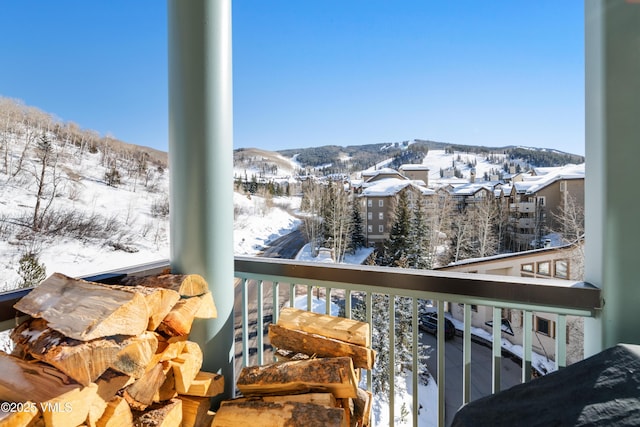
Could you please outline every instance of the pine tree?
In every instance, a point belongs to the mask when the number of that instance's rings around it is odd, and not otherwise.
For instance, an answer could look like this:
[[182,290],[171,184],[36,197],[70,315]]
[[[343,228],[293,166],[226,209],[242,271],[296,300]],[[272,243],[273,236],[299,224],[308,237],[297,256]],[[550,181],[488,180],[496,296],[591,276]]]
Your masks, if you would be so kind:
[[408,243],[408,267],[416,269],[425,269],[428,265],[427,258],[429,255],[429,246],[430,230],[429,230],[424,216],[422,199],[419,198],[413,209],[413,215],[411,219],[411,225]]
[[[389,306],[390,300],[389,295],[373,293],[371,309],[372,323],[372,348],[377,351],[376,362],[373,369],[372,384],[373,393],[378,398],[386,398],[389,391],[388,375],[390,363],[394,363],[394,378],[399,379],[401,374],[407,366],[411,366],[413,361],[412,298],[394,296],[395,329],[394,333],[395,347],[395,360],[391,362],[389,347]],[[419,349],[418,372],[429,372],[426,363],[426,351],[425,346],[419,343]],[[354,304],[353,313],[353,318],[362,321],[366,321],[364,304]],[[420,378],[425,385],[426,376],[421,375]]]
[[358,249],[366,246],[366,239],[364,235],[364,226],[359,204],[358,200],[354,197],[352,197],[351,204],[352,209],[351,222],[351,234],[350,245],[349,249],[351,253],[355,253]]
[[44,263],[40,263],[38,255],[32,251],[28,251],[22,255],[19,261],[19,266],[18,273],[22,281],[18,283],[18,287],[23,288],[27,288],[36,286],[46,278],[46,268]]
[[394,215],[395,219],[390,232],[389,238],[385,243],[385,247],[384,264],[390,266],[397,266],[408,258],[407,246],[410,229],[410,214],[408,200],[406,191],[401,191],[397,199]]

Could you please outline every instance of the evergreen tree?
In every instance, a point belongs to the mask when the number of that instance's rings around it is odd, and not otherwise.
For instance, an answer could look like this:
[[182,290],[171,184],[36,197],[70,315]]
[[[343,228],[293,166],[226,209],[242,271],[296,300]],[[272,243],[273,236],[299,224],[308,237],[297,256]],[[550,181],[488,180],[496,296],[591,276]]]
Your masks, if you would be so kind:
[[429,248],[430,230],[429,230],[424,216],[422,200],[419,198],[413,210],[413,215],[410,223],[411,225],[409,237],[407,244],[408,255],[407,258],[409,268],[424,269],[428,266],[427,258],[429,255]]
[[28,251],[22,255],[19,261],[19,266],[18,273],[21,279],[22,280],[18,283],[18,287],[23,288],[27,288],[36,286],[46,278],[46,268],[44,263],[40,263],[38,255],[32,251]]
[[[389,347],[389,306],[390,300],[389,295],[373,293],[371,309],[372,323],[372,348],[377,351],[376,362],[373,369],[372,384],[372,389],[377,398],[388,399],[389,386],[388,379],[389,365],[393,362],[395,374],[393,378],[398,379],[407,366],[411,366],[413,360],[412,299],[407,297],[394,297],[395,328],[394,333],[395,347],[395,360],[391,362]],[[423,344],[419,344],[418,372],[429,372],[426,363],[426,350]],[[354,304],[353,313],[353,318],[362,321],[366,321],[364,303]],[[426,384],[426,376],[420,375],[421,383]]]
[[401,191],[397,199],[394,215],[395,219],[390,232],[389,238],[385,243],[385,247],[384,264],[388,266],[398,266],[406,262],[408,258],[407,244],[410,232],[410,214],[408,200],[406,191]]
[[364,226],[359,204],[358,200],[354,197],[352,197],[351,202],[352,211],[351,220],[351,236],[349,249],[353,254],[358,249],[366,246],[366,239],[364,235]]

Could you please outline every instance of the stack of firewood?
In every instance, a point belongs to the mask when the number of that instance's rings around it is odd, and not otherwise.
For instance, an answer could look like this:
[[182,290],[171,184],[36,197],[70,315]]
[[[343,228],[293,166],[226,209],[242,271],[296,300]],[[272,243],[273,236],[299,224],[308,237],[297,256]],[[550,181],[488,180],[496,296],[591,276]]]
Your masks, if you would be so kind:
[[214,318],[217,314],[212,296],[204,279],[197,275],[165,275],[125,278],[120,285],[104,285],[53,274],[15,305],[16,310],[31,316],[10,333],[16,347],[12,355],[0,352],[0,426],[30,426],[67,427],[83,425],[94,427],[147,426],[179,427],[210,425],[214,414],[209,412],[210,398],[223,392],[223,378],[219,375],[200,371],[203,355],[198,345],[187,339],[195,318]]
[[258,425],[299,427],[328,426],[344,427],[369,426],[372,394],[358,387],[361,369],[372,369],[376,353],[371,348],[370,328],[368,324],[344,318],[313,313],[292,308],[286,308],[281,311],[277,324],[269,325],[269,335],[272,346],[277,347],[280,360],[272,365],[244,367],[236,384],[244,398],[224,401],[215,416],[213,426],[228,427],[243,425]]

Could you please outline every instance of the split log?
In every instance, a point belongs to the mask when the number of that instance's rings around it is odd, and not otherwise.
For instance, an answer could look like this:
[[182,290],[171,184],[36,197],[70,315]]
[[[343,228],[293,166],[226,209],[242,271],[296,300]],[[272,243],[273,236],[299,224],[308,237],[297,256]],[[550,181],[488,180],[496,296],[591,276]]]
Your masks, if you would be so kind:
[[132,409],[140,411],[144,411],[149,406],[153,403],[153,398],[166,379],[162,364],[158,364],[135,382],[124,390],[123,396]]
[[115,335],[138,335],[146,330],[149,316],[145,298],[140,294],[111,289],[102,285],[68,277],[56,272],[13,306],[18,310],[33,317],[45,319],[51,328],[70,338],[85,341]]
[[207,282],[202,276],[195,274],[182,275],[178,274],[164,274],[166,275],[134,276],[128,276],[121,281],[121,284],[130,286],[134,285],[156,288],[161,288],[174,290],[184,297],[191,297],[201,295],[209,291]]
[[253,401],[237,402],[231,401],[221,406],[215,415],[212,427],[234,427],[244,425],[266,425],[274,427],[347,427],[344,409],[319,405],[310,403],[290,402],[280,403]]
[[277,325],[269,324],[269,336],[271,344],[276,347],[285,349],[310,355],[315,355],[319,357],[337,357],[346,356],[351,357],[356,368],[372,369],[375,358],[375,351],[369,348],[356,345],[319,335],[296,330],[287,329]]
[[170,336],[184,336],[188,335],[195,317],[202,303],[202,299],[195,297],[189,298],[181,299],[164,318],[158,327],[157,330]]
[[182,427],[199,427],[204,425],[209,410],[211,405],[210,399],[206,397],[183,396],[181,395],[177,398],[182,401]]
[[161,288],[155,288],[144,286],[107,285],[102,285],[106,287],[123,291],[139,293],[144,297],[148,307],[149,315],[149,322],[146,329],[153,332],[159,325],[166,315],[170,312],[173,307],[180,299],[180,295],[176,290]]
[[344,399],[340,399],[340,404],[339,406],[344,409],[345,412],[346,424],[351,427],[354,427],[352,415],[353,411],[353,400],[350,398],[342,398]]
[[297,330],[320,335],[353,344],[366,347],[371,347],[371,342],[370,327],[368,323],[340,317],[315,313],[290,307],[281,309],[278,320],[277,325],[290,330]]
[[133,417],[129,406],[125,399],[119,396],[116,396],[107,403],[107,407],[103,415],[96,423],[96,427],[114,427],[129,426],[133,425]]
[[136,380],[130,376],[111,369],[106,370],[95,382],[98,388],[96,393],[106,402],[110,402],[116,395],[118,391],[133,383]]
[[182,401],[178,399],[171,399],[170,401],[154,404],[145,411],[141,412],[133,411],[133,426],[138,427],[180,427],[182,422]]
[[306,354],[294,352],[283,348],[278,348],[275,352],[276,361],[280,362],[284,361],[305,360],[310,358],[310,356]]
[[245,396],[294,394],[314,391],[325,392],[330,391],[338,398],[357,397],[357,385],[352,360],[348,357],[339,357],[337,358],[313,359],[298,361],[276,363],[271,365],[247,367],[243,368],[237,382],[237,387]]
[[158,346],[157,336],[152,332],[146,331],[138,336],[130,337],[123,342],[124,346],[118,353],[115,361],[109,366],[119,372],[130,375],[135,378],[140,378],[148,369]]
[[89,427],[96,427],[97,423],[104,413],[108,405],[106,401],[97,394],[96,395],[90,405],[86,421],[86,425]]
[[357,398],[353,399],[354,406],[354,410],[353,414],[358,426],[363,427],[368,427],[370,424],[370,420],[373,397],[371,392],[358,388],[357,392],[358,394]]
[[157,333],[158,344],[158,348],[156,354],[160,356],[157,361],[160,362],[167,361],[179,356],[183,352],[188,336],[165,337]]
[[119,336],[95,339],[90,341],[82,341],[68,338],[59,332],[50,328],[44,319],[31,319],[24,322],[12,331],[11,338],[22,352],[56,367],[79,383],[85,386],[93,382],[110,367],[114,368],[122,372],[138,377],[143,374],[157,347],[157,338],[151,333],[147,332],[135,337]]
[[[169,400],[177,396],[177,392],[175,388],[175,375],[172,366],[167,362],[163,362],[163,371],[165,375],[166,379],[165,380],[156,393],[153,398],[153,402],[160,402],[164,401]],[[165,363],[167,364],[165,367]]]
[[40,417],[40,412],[36,403],[34,402],[26,402],[18,407],[16,403],[16,408],[8,408],[11,409],[21,409],[20,411],[16,410],[8,411],[0,410],[0,427],[32,427]]
[[47,426],[65,426],[78,425],[85,421],[91,404],[97,392],[97,387],[94,383],[84,387],[74,381],[69,377],[54,367],[38,361],[27,362],[0,351],[0,400],[15,402],[33,401],[37,403]]
[[210,319],[217,318],[217,309],[214,302],[213,297],[211,292],[206,292],[206,293],[196,297],[201,300],[201,304],[198,310],[195,315],[195,318]]
[[192,381],[188,389],[183,395],[202,397],[214,397],[224,392],[224,377],[218,374],[200,371]]
[[93,382],[108,369],[111,363],[115,361],[117,354],[123,346],[114,339],[105,339],[101,338],[87,342],[68,338],[59,332],[49,328],[46,321],[42,319],[29,319],[21,324],[11,332],[11,337],[19,350],[23,353],[54,366],[82,385],[87,385]]
[[186,340],[184,349],[180,356],[171,360],[171,363],[175,377],[175,387],[178,393],[184,394],[187,393],[193,381],[202,367],[203,357],[202,351],[197,344]]
[[221,402],[221,406],[233,402],[237,402],[256,401],[276,403],[296,402],[303,403],[310,403],[330,407],[337,407],[337,403],[336,399],[332,393],[306,393],[302,394],[297,394],[278,396],[268,396],[244,397]]

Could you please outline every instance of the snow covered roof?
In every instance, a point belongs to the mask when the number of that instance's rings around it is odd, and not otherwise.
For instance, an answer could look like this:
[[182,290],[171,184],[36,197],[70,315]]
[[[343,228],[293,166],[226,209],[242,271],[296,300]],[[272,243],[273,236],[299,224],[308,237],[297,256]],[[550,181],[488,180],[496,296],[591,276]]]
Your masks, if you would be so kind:
[[402,170],[413,171],[428,171],[431,169],[427,166],[422,164],[404,164],[400,166],[401,171]]
[[362,177],[372,177],[381,174],[399,174],[399,172],[394,169],[385,167],[380,169],[363,171],[362,173]]
[[475,258],[470,258],[456,262],[449,263],[448,265],[434,268],[436,270],[444,270],[460,266],[479,263],[512,258],[525,257],[531,255],[535,255],[540,253],[562,251],[572,248],[583,243],[583,237],[577,241],[568,243],[563,242],[556,236],[547,235],[552,238],[551,246],[547,247],[510,253],[503,253],[485,257]]
[[409,186],[413,187],[424,195],[430,195],[435,194],[435,192],[423,186],[418,185],[418,181],[413,181],[405,179],[393,178],[388,178],[377,181],[363,184],[365,188],[361,194],[366,197],[386,197],[395,195],[400,191]]
[[514,183],[514,187],[517,193],[532,194],[542,189],[555,182],[560,180],[581,179],[585,179],[585,164],[584,163],[577,165],[571,164],[560,167],[548,168],[536,168],[536,176],[524,176],[523,181]]
[[451,191],[452,195],[463,196],[468,196],[473,195],[477,193],[482,190],[492,192],[498,187],[500,183],[492,182],[481,182],[479,183],[470,183],[459,185],[454,185]]

